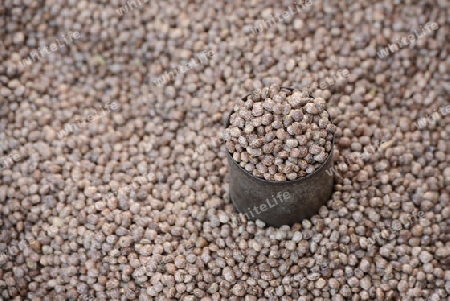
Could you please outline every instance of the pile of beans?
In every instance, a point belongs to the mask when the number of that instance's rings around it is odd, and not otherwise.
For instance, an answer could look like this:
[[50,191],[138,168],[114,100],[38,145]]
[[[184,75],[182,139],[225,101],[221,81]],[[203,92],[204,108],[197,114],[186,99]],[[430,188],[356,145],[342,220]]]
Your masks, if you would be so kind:
[[326,160],[332,148],[333,137],[336,127],[331,123],[326,107],[326,101],[322,98],[305,98],[300,91],[283,90],[276,84],[254,92],[236,105],[230,117],[229,125],[225,133],[227,151],[231,153],[235,161],[253,175],[267,180],[278,181],[294,180],[305,175],[310,174],[320,167]]
[[[5,0],[0,7],[0,153],[8,162],[0,172],[0,300],[247,300],[317,301],[368,300],[447,300],[450,293],[450,113],[433,119],[420,129],[413,124],[448,104],[450,84],[449,6],[448,0],[424,1],[352,1],[327,2],[312,0],[298,12],[291,1],[159,1]],[[233,143],[244,168],[261,177],[279,180],[298,178],[313,171],[327,155],[335,158],[334,194],[315,216],[293,225],[274,228],[236,213],[229,198],[227,155]],[[381,59],[376,53],[429,22],[436,22],[439,28]],[[299,89],[323,82],[331,83],[310,91],[315,99],[305,99],[282,89],[274,94],[271,110],[265,87],[275,85]],[[22,68],[19,63],[33,52],[53,44],[57,39],[65,45]],[[228,143],[215,143],[225,130],[224,123],[236,106]],[[117,108],[85,123],[79,121],[115,101]],[[262,91],[259,100],[237,101],[253,90]],[[269,19],[271,26],[254,34],[254,27]],[[343,80],[332,80],[339,69],[350,71]],[[133,5],[121,17],[116,10],[129,3]],[[63,42],[69,32],[80,34],[76,40]],[[328,155],[331,133],[335,135],[334,151]],[[163,85],[157,86],[153,81],[167,73]],[[288,17],[274,17],[288,10]],[[276,135],[266,144],[265,136]],[[289,6],[297,12],[290,17]],[[183,73],[173,70],[182,65]]]

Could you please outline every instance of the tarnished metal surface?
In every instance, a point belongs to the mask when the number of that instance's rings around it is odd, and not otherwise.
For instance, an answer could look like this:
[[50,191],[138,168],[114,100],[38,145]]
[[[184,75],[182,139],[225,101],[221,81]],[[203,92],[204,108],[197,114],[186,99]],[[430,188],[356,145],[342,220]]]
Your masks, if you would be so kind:
[[254,220],[259,219],[272,226],[290,225],[316,214],[321,206],[327,203],[332,193],[334,177],[325,171],[333,167],[333,160],[334,138],[333,141],[333,147],[327,159],[320,168],[310,175],[291,181],[275,182],[255,177],[244,169],[232,158],[231,154],[227,151],[230,176],[230,197],[235,206],[240,213],[246,214],[247,218]]

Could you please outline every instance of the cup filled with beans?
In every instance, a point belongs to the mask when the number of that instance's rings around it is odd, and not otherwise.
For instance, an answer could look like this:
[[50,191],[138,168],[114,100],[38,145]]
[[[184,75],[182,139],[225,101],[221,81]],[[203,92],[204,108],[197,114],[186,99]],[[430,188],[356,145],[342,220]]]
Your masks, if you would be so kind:
[[327,112],[325,99],[309,96],[296,89],[272,85],[254,91],[243,98],[235,105],[229,117],[225,131],[225,137],[230,173],[230,197],[238,211],[246,215],[248,219],[259,219],[273,226],[289,225],[312,216],[328,201],[333,189],[333,178],[325,172],[333,167],[333,157],[334,135],[336,128]]

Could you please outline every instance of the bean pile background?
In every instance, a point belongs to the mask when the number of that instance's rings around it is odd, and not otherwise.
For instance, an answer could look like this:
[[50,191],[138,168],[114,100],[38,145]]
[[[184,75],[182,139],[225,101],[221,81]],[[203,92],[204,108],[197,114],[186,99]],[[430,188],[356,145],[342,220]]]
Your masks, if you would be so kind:
[[[448,0],[418,1],[313,1],[298,8],[291,1],[185,1],[137,1],[121,17],[117,11],[126,1],[3,0],[0,6],[0,153],[2,157],[0,176],[0,300],[393,300],[448,300],[450,293],[450,109],[450,30],[450,4]],[[229,199],[226,152],[223,140],[224,121],[238,99],[252,91],[274,83],[299,89],[331,79],[340,68],[350,71],[347,77],[313,93],[327,101],[328,111],[336,127],[334,194],[316,216],[292,226],[267,227],[260,221],[253,222],[236,213]],[[32,53],[70,32],[79,32],[79,38],[22,68],[19,63]],[[439,27],[404,47],[381,57],[376,53],[417,30],[432,21]],[[275,22],[255,35],[254,27],[273,17]],[[295,15],[280,21],[274,15],[295,9]],[[420,119],[434,113],[435,117],[418,124]],[[95,111],[98,117],[78,121]]]

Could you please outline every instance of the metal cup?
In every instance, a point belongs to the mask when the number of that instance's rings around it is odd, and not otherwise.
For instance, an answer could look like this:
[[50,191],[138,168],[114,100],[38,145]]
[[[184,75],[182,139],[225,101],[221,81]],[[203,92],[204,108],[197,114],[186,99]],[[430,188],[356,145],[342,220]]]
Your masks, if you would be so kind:
[[[228,162],[230,175],[229,191],[231,200],[239,212],[245,214],[248,219],[253,220],[260,219],[269,225],[278,227],[284,225],[291,225],[296,222],[299,222],[316,214],[321,206],[326,204],[330,197],[333,189],[334,177],[326,172],[333,166],[334,137],[332,143],[332,148],[326,161],[313,173],[301,178],[291,181],[270,181],[255,177],[244,169],[233,159],[231,154],[227,151]],[[281,87],[285,89],[295,90],[291,88]],[[229,117],[226,125],[229,126]],[[243,98],[244,101],[250,94]]]

